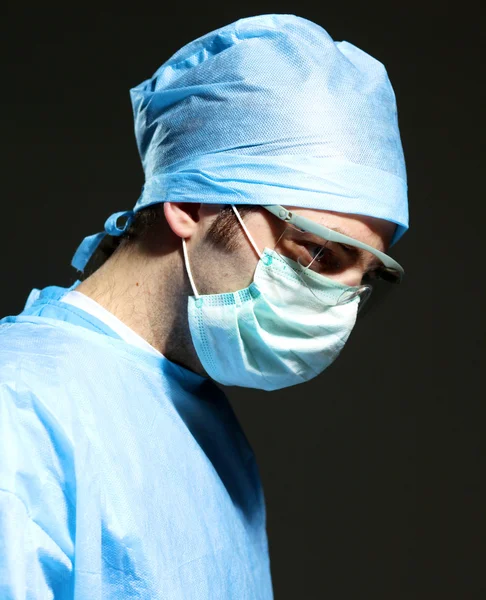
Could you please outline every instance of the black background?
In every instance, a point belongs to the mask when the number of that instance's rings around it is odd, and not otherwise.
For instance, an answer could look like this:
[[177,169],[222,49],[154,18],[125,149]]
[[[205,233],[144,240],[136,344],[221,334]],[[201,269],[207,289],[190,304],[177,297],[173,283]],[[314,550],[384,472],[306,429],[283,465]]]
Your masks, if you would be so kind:
[[322,25],[336,41],[348,40],[384,63],[395,90],[408,173],[411,228],[392,253],[407,269],[404,284],[382,307],[362,320],[338,361],[317,380],[290,389],[269,393],[230,388],[228,393],[257,457],[265,490],[274,592],[277,600],[324,599],[461,599],[486,597],[480,574],[485,565],[478,546],[484,541],[483,454],[480,445],[485,419],[481,366],[484,359],[484,184],[482,115],[485,97],[479,94],[484,72],[479,2],[348,2],[266,2],[200,6],[195,12],[187,2],[141,2],[129,8],[100,2],[58,5],[10,3],[2,9],[2,221],[0,241],[1,273],[0,315],[20,313],[30,288],[71,284],[76,277],[69,260],[83,236],[99,231],[108,214],[133,207],[144,179],[134,140],[129,89],[148,77],[181,46],[199,36],[242,17],[273,12],[298,14]]

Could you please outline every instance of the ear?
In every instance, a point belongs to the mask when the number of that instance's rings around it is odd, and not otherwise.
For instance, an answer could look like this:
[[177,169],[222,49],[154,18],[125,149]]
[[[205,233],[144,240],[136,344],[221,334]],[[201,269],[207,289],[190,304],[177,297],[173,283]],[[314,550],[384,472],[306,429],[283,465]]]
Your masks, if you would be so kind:
[[182,238],[189,238],[194,234],[198,227],[200,216],[201,203],[173,202],[164,202],[164,211],[165,217],[172,231],[178,236]]

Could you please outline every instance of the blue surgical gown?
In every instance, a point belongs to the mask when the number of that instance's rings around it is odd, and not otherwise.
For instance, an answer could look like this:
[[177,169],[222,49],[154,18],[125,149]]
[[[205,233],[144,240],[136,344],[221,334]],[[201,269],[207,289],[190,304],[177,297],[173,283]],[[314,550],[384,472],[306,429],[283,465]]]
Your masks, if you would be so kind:
[[0,320],[0,599],[5,600],[83,599],[255,600],[272,598],[263,494],[254,455],[224,394],[214,383],[171,362],[128,344],[94,316],[60,301],[67,289],[49,286],[17,316]]

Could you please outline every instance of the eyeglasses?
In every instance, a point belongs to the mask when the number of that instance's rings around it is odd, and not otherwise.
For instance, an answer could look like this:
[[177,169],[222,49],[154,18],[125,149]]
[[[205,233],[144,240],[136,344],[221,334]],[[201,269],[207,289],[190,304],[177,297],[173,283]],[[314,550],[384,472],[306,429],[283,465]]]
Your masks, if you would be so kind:
[[301,234],[310,233],[324,241],[320,246],[315,244],[308,257],[298,261],[304,268],[315,268],[312,270],[324,270],[323,274],[333,274],[329,271],[338,267],[336,263],[331,261],[329,254],[332,244],[359,249],[369,253],[380,260],[381,265],[373,271],[373,276],[392,283],[400,283],[404,274],[404,270],[400,264],[388,255],[362,242],[351,237],[319,224],[312,220],[294,213],[279,205],[265,205],[264,208],[285,223],[291,226],[293,231]]

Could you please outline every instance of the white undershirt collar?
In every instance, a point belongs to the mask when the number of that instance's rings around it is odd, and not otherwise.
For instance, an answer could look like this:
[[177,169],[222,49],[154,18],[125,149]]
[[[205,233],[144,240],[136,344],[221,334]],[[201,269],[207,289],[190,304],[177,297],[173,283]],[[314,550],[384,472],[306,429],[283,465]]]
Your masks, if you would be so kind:
[[104,323],[122,338],[123,340],[132,345],[145,350],[159,357],[163,356],[160,352],[114,315],[92,299],[80,292],[75,291],[71,291],[62,297],[60,301],[76,307],[90,314]]

